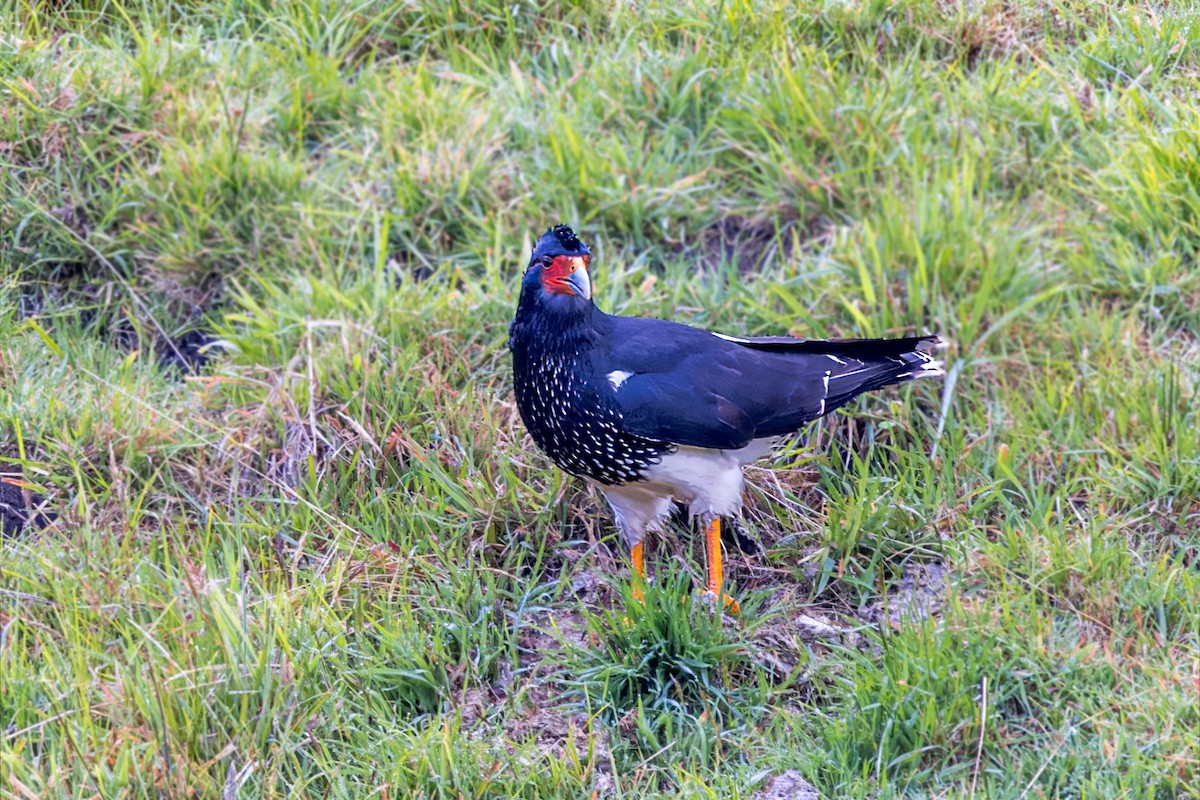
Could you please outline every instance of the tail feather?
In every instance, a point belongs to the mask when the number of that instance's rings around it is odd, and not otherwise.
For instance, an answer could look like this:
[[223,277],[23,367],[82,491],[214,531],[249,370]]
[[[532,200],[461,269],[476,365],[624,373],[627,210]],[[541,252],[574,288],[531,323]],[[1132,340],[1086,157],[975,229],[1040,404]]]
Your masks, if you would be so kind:
[[940,339],[934,336],[884,340],[857,340],[853,342],[829,343],[846,345],[843,349],[823,351],[835,364],[828,377],[828,392],[822,412],[828,413],[844,405],[863,393],[888,386],[926,377],[936,377],[944,374],[941,362],[933,358],[928,351],[940,344]]
[[716,334],[721,338],[734,342],[750,349],[846,357],[862,361],[868,361],[879,358],[893,358],[915,352],[925,352],[941,345],[942,341],[937,335],[883,339],[803,339],[787,337],[761,337],[743,338]]

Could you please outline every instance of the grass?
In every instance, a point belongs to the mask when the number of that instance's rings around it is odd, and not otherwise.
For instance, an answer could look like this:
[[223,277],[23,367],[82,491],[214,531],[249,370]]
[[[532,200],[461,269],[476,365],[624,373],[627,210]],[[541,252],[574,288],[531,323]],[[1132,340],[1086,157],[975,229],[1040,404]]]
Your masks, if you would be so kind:
[[[90,0],[67,4],[0,0],[0,471],[11,489],[43,498],[53,521],[0,542],[0,794],[16,797],[153,796],[642,797],[767,797],[768,776],[795,769],[828,797],[1200,797],[1200,291],[1195,82],[1200,70],[1200,8],[1065,0],[915,2],[540,3]],[[646,610],[629,610],[624,557],[601,499],[532,449],[512,403],[505,333],[532,238],[561,219],[593,246],[596,301],[616,313],[667,316],[729,332],[864,337],[937,330],[950,341],[947,379],[878,393],[802,433],[751,474],[746,525],[765,545],[763,556],[729,556],[729,574],[747,612],[736,621],[677,602],[702,561],[694,535],[656,541]],[[204,337],[210,362],[194,374],[169,355],[187,335]]]

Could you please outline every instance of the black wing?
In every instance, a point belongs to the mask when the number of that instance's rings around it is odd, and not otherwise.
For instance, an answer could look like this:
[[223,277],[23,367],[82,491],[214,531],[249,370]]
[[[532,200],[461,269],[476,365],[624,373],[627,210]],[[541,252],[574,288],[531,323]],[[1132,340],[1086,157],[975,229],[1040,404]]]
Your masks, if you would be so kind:
[[927,375],[940,374],[935,361],[924,352],[938,341],[936,336],[885,340],[805,340],[776,337],[753,339],[727,337],[664,320],[606,316],[599,328],[600,340],[593,354],[593,367],[613,390],[622,418],[622,428],[635,435],[698,447],[736,450],[756,439],[789,433],[850,401],[862,392]]

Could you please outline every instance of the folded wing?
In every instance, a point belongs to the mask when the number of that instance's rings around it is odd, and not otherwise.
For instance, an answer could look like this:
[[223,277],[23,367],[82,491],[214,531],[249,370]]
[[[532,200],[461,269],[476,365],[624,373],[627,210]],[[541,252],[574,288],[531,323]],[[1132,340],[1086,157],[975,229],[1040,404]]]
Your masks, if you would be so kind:
[[611,336],[605,335],[607,347],[597,348],[597,368],[612,387],[624,430],[637,435],[690,446],[736,450],[756,439],[789,433],[849,402],[863,392],[942,372],[928,352],[938,343],[937,337],[855,340],[805,340],[780,337],[758,338],[729,337],[661,320],[609,317]]

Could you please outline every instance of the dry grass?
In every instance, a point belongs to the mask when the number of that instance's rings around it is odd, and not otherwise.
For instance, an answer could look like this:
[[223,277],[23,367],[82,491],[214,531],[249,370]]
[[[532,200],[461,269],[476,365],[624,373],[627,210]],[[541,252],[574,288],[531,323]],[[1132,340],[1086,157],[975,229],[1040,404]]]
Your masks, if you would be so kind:
[[[1188,8],[1081,2],[620,4],[259,2],[30,5],[19,0],[0,7],[0,438],[7,537],[0,549],[0,793],[16,796],[366,796],[748,796],[803,776],[829,797],[1197,796],[1199,780],[1200,497],[1200,304],[1193,90],[1200,18]],[[877,394],[802,433],[751,475],[746,524],[766,552],[729,555],[744,618],[713,620],[677,601],[699,561],[687,530],[656,545],[648,611],[625,614],[624,558],[599,497],[553,469],[531,445],[512,404],[505,334],[532,236],[563,219],[594,247],[597,301],[612,312],[673,317],[733,333],[872,336],[936,329],[950,340],[948,380]],[[48,515],[12,535],[39,496]]]

